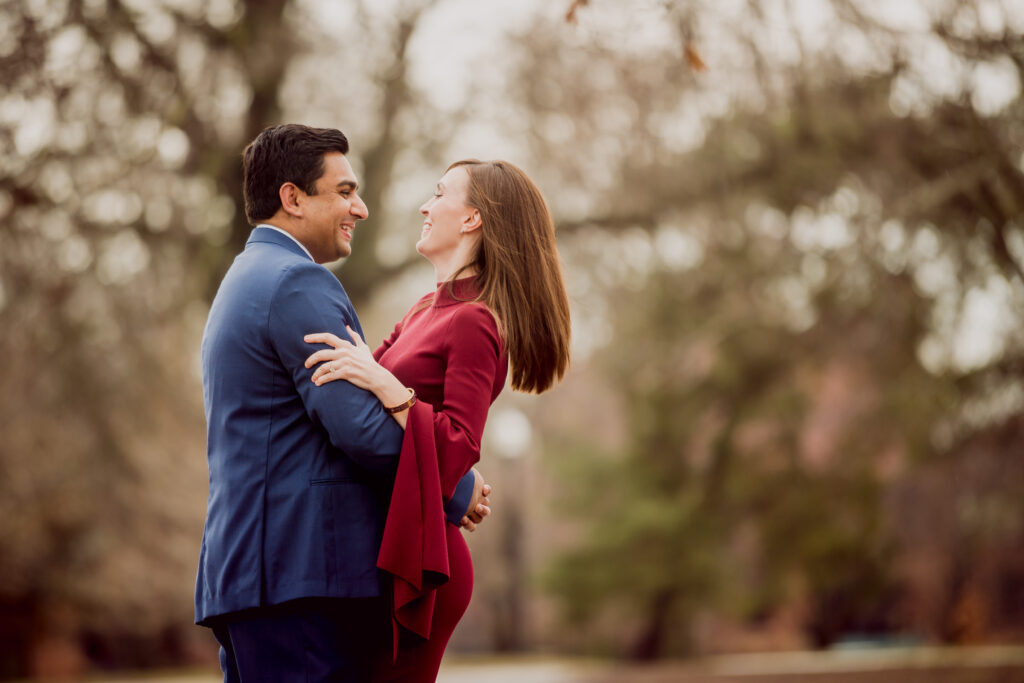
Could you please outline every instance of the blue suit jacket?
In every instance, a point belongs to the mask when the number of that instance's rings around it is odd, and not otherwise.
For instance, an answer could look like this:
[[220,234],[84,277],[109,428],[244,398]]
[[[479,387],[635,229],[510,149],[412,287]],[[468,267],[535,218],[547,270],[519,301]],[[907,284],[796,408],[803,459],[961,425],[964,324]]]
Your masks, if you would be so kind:
[[[347,339],[346,323],[362,335],[362,329],[345,291],[331,272],[316,263],[289,237],[269,228],[256,228],[224,277],[210,311],[201,346],[210,490],[195,593],[195,620],[200,624],[217,615],[304,597],[367,597],[381,594],[376,560],[403,432],[372,394],[342,380],[315,387],[303,362],[315,348],[303,342],[303,334],[328,331]],[[456,522],[466,510],[473,487],[470,472],[446,507],[449,519]]]

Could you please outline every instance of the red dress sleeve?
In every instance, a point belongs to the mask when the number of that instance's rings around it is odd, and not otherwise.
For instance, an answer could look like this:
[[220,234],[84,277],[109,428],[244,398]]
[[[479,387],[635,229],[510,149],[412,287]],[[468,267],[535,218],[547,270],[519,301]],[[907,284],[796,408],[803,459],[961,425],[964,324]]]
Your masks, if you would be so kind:
[[403,445],[377,563],[378,567],[392,576],[392,609],[393,657],[397,655],[400,626],[425,639],[429,638],[436,592],[450,577],[446,536],[446,522],[442,507],[441,491],[429,404],[421,403],[414,404],[409,412]]
[[450,578],[443,501],[451,496],[458,481],[480,457],[480,443],[488,409],[504,382],[502,349],[495,319],[483,306],[464,306],[453,318],[445,334],[444,398],[440,405],[432,407],[427,402],[419,402],[410,409],[397,473],[377,566],[392,575],[394,646],[397,650],[399,625],[424,638],[429,638],[436,589]]
[[435,408],[433,416],[434,433],[442,492],[445,499],[449,499],[459,481],[480,459],[481,440],[489,408],[504,382],[495,387],[499,371],[503,366],[502,345],[494,318],[488,309],[480,305],[465,306],[453,317],[446,336],[446,356],[447,364],[444,377],[444,398],[442,404]]

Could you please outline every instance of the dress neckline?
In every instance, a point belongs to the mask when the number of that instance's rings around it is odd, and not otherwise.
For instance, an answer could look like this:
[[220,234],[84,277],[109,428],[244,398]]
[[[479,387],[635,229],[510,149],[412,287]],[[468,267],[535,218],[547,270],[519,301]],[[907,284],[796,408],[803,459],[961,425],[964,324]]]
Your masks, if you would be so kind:
[[479,295],[479,279],[478,274],[454,280],[437,283],[433,306],[439,307],[475,301]]

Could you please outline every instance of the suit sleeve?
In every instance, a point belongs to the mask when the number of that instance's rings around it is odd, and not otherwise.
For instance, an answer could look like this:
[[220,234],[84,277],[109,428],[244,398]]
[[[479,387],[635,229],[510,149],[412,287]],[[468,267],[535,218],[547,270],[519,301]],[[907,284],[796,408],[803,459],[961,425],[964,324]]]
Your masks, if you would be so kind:
[[319,387],[312,383],[312,369],[304,368],[305,359],[320,346],[308,344],[302,339],[305,334],[317,332],[330,332],[341,338],[350,340],[344,326],[349,325],[362,335],[362,330],[353,308],[339,282],[326,268],[312,263],[292,266],[284,272],[272,300],[269,315],[270,337],[276,351],[301,397],[310,419],[326,431],[332,444],[361,466],[375,472],[394,475],[403,439],[403,430],[384,410],[375,395],[346,381],[331,382]]
[[469,507],[472,500],[473,491],[475,483],[475,477],[471,471],[467,471],[465,475],[459,480],[450,499],[445,502],[443,507],[446,519],[455,526],[459,526],[463,516],[469,513]]
[[464,306],[454,318],[446,334],[447,360],[444,383],[444,400],[432,415],[443,497],[447,500],[452,497],[460,480],[480,458],[480,444],[487,415],[493,396],[495,379],[503,359],[502,346],[495,321],[489,310],[482,306]]

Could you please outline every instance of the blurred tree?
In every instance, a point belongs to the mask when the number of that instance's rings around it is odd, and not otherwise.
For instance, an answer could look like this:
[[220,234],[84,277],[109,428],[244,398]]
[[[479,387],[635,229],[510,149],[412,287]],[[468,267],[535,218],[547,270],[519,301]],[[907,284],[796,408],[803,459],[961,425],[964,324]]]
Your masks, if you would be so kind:
[[[605,612],[608,602],[641,618],[632,656],[648,658],[687,650],[692,617],[710,607],[749,618],[767,615],[796,600],[810,604],[807,627],[818,643],[829,643],[846,631],[892,629],[891,607],[898,583],[892,562],[894,542],[880,499],[894,452],[909,459],[929,455],[928,430],[951,409],[951,380],[927,374],[916,360],[916,344],[927,314],[908,279],[875,268],[868,286],[888,293],[887,299],[850,297],[841,253],[822,260],[827,272],[815,291],[793,294],[793,274],[800,272],[805,255],[781,236],[752,235],[739,246],[726,246],[711,232],[703,261],[694,270],[661,270],[638,289],[614,294],[617,334],[605,353],[611,386],[622,387],[630,432],[627,452],[592,465],[580,486],[580,499],[573,507],[586,511],[592,527],[587,542],[555,565],[550,584],[577,619]],[[586,474],[589,470],[576,461],[572,471]],[[794,578],[802,589],[793,595]]]
[[96,649],[103,651],[111,633],[153,634],[169,623],[188,623],[187,583],[194,572],[195,545],[203,514],[204,487],[202,421],[191,351],[202,323],[202,307],[192,305],[208,291],[236,215],[234,200],[225,194],[237,174],[237,140],[275,113],[276,64],[265,58],[255,65],[233,55],[232,41],[279,30],[282,3],[262,3],[248,12],[233,3],[152,5],[112,2],[6,4],[0,11],[4,31],[0,72],[6,87],[0,103],[0,202],[4,228],[0,236],[0,322],[6,330],[0,348],[11,363],[0,381],[4,518],[0,526],[5,622],[17,636],[3,643],[0,670],[7,675],[77,668],[84,664],[76,646],[83,632],[97,633]]
[[[0,380],[0,472],[0,610],[5,638],[0,646],[0,676],[83,667],[82,646],[96,663],[138,665],[188,657],[189,639],[178,632],[190,622],[190,594],[206,497],[202,410],[195,359],[208,301],[249,232],[242,205],[240,151],[263,127],[288,119],[343,128],[350,136],[366,197],[378,221],[385,212],[398,151],[415,136],[417,151],[436,168],[446,131],[409,81],[407,47],[418,23],[435,0],[402,3],[382,18],[369,2],[345,5],[343,49],[367,61],[362,70],[323,69],[339,36],[330,34],[324,5],[296,0],[139,3],[127,0],[70,0],[0,5],[0,308],[0,351],[9,363]],[[405,268],[408,258],[381,263],[375,244],[380,230],[360,229],[359,247],[345,267],[345,285],[357,306],[367,301],[375,277]],[[170,634],[156,650],[139,644],[167,628]]]
[[[977,450],[970,442],[1002,443],[986,457],[1009,468],[1022,444],[987,437],[1024,412],[1020,375],[1024,197],[1021,79],[1024,18],[1004,3],[953,2],[922,10],[927,20],[917,30],[892,28],[883,12],[871,17],[857,3],[836,0],[811,18],[788,12],[786,3],[750,3],[738,11],[689,2],[660,3],[664,33],[649,33],[643,50],[602,39],[604,31],[636,29],[628,11],[593,2],[572,5],[580,30],[569,54],[555,47],[565,37],[539,31],[524,46],[520,96],[531,108],[534,153],[560,192],[553,200],[576,251],[593,244],[589,289],[611,297],[615,335],[603,360],[613,387],[624,387],[630,446],[581,485],[592,534],[555,565],[549,581],[573,617],[587,617],[608,610],[637,614],[635,657],[686,649],[690,618],[710,606],[754,616],[769,614],[784,602],[808,605],[804,625],[815,643],[826,644],[849,632],[911,628],[926,636],[950,638],[968,602],[995,612],[1024,582],[1016,552],[1020,528],[986,517],[972,533],[955,514],[942,533],[964,561],[935,567],[927,582],[944,587],[925,598],[940,607],[909,619],[905,605],[925,584],[912,558],[928,542],[900,522],[898,494],[912,492],[917,504],[949,502],[919,480],[935,476],[938,461],[956,490],[957,465]],[[970,352],[970,320],[990,306],[1009,321],[983,330],[985,350]],[[967,510],[975,497],[1004,499],[1005,486],[981,477],[954,497]],[[706,80],[691,70],[685,47],[694,37],[719,37],[700,46],[711,71]],[[954,85],[934,77],[935,60],[950,60]],[[648,233],[648,266],[626,266],[643,242]],[[987,537],[984,563],[966,539],[980,532]],[[660,256],[668,272],[645,280],[644,267],[656,268]]]
[[[241,206],[239,152],[263,126],[289,119],[347,131],[373,217],[358,231],[355,256],[341,267],[344,284],[358,307],[376,283],[393,280],[416,255],[387,239],[406,200],[394,180],[438,171],[453,134],[471,117],[488,116],[531,141],[519,160],[549,192],[582,299],[605,301],[643,352],[636,371],[603,354],[598,365],[626,388],[631,445],[601,475],[603,499],[589,501],[607,528],[562,565],[562,589],[573,610],[597,610],[628,584],[638,613],[636,654],[648,656],[684,645],[665,639],[708,603],[755,617],[810,596],[806,627],[822,643],[851,628],[890,628],[893,616],[877,607],[898,590],[913,628],[934,637],[972,638],[1011,623],[1022,580],[1019,480],[1021,381],[1022,149],[1021,75],[1023,19],[1009,0],[920,4],[917,24],[859,2],[833,0],[796,15],[790,2],[565,2],[576,23],[545,20],[518,37],[519,77],[493,78],[483,108],[439,109],[412,77],[409,51],[435,0],[394,2],[62,0],[0,4],[0,348],[8,362],[0,381],[0,636],[0,676],[65,659],[73,667],[83,641],[94,661],[142,664],[189,649],[171,624],[185,624],[205,492],[201,415],[194,357],[209,298],[248,232]],[[987,343],[968,342],[978,319]],[[669,360],[681,356],[695,367],[681,373]],[[622,563],[618,552],[651,561]]]

